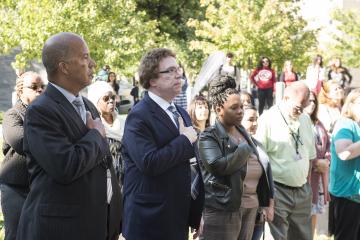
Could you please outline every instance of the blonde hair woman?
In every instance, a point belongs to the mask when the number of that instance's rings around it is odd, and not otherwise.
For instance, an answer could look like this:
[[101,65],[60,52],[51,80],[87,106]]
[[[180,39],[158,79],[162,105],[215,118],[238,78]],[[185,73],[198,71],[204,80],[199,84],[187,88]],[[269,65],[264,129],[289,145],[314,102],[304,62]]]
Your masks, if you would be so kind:
[[331,134],[335,123],[340,116],[342,106],[344,98],[344,91],[337,81],[332,80],[324,83],[320,93],[318,97],[319,103],[318,118],[323,124],[328,133]]
[[360,239],[360,180],[359,182],[360,169],[360,88],[357,88],[348,95],[341,113],[341,118],[336,122],[332,136],[331,147],[330,181],[329,190],[332,196],[332,202],[334,210],[334,230],[335,239]]

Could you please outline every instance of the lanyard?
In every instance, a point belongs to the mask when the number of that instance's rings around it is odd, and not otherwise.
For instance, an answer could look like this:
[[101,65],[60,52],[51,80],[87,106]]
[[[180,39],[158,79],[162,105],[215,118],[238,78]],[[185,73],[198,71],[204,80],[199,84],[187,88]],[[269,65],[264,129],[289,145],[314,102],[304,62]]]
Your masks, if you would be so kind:
[[278,108],[280,113],[284,121],[288,127],[290,131],[290,133],[295,143],[296,153],[297,154],[299,154],[299,145],[303,145],[302,140],[301,142],[299,131],[299,127],[297,131],[298,132],[295,132],[291,129],[282,112],[278,106]]

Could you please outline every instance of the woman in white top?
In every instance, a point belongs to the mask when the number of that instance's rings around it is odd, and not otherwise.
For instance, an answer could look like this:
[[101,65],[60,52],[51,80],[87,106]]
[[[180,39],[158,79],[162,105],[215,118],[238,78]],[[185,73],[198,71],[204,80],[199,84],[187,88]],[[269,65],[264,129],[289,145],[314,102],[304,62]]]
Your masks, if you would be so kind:
[[312,65],[308,66],[306,74],[306,79],[305,81],[310,90],[314,92],[317,96],[318,95],[321,89],[323,82],[325,79],[325,69],[323,66],[323,61],[322,56],[318,54],[314,59]]
[[89,86],[88,93],[88,97],[91,102],[96,106],[100,114],[102,122],[105,128],[106,134],[107,139],[109,144],[110,150],[113,160],[114,168],[120,184],[122,187],[123,173],[123,163],[121,157],[121,142],[124,129],[124,125],[121,120],[119,115],[115,109],[115,103],[116,95],[112,87],[107,83],[103,81],[98,81]]

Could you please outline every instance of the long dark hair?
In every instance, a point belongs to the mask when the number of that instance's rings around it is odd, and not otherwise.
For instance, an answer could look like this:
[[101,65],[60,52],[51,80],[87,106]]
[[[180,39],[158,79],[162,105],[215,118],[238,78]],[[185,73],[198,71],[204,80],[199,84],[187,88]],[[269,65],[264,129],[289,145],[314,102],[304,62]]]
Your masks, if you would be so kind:
[[313,61],[313,65],[315,66],[318,58],[322,59],[321,60],[320,65],[319,63],[320,67],[323,67],[323,57],[319,54],[318,54],[314,57]]
[[200,132],[201,131],[199,123],[196,117],[195,111],[197,106],[202,105],[207,105],[209,111],[208,116],[208,117],[205,124],[205,128],[210,126],[210,107],[208,102],[205,97],[204,97],[201,95],[196,95],[189,105],[188,110],[193,126],[196,130]]
[[111,74],[114,74],[115,76],[115,81],[112,83],[116,83],[116,73],[114,72],[109,72],[108,75],[107,82],[111,82],[110,77]]
[[266,59],[270,62],[269,63],[268,68],[271,69],[272,63],[270,59],[271,58],[265,57],[267,56],[263,56],[261,57],[260,58],[257,66],[257,70],[259,70],[263,68],[263,60]]
[[313,123],[313,124],[317,124],[316,123],[318,120],[317,113],[318,115],[318,100],[316,94],[312,91],[310,91],[310,93],[309,100],[311,95],[312,96],[314,97],[314,101],[315,107],[311,115],[310,114],[310,118]]

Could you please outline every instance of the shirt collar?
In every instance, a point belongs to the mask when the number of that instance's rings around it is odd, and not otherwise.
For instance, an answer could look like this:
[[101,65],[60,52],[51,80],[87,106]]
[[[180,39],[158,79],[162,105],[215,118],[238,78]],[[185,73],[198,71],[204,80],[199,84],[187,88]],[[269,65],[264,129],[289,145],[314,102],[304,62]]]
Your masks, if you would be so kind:
[[79,98],[83,103],[83,100],[80,94],[77,96],[76,96],[70,92],[59,86],[53,83],[50,82],[48,83],[52,85],[61,92],[70,103],[71,103],[77,98]]
[[156,103],[165,111],[167,111],[169,106],[170,106],[170,105],[175,107],[174,103],[173,102],[171,103],[168,102],[164,99],[160,97],[154,93],[150,91],[148,91],[148,94],[151,99]]

